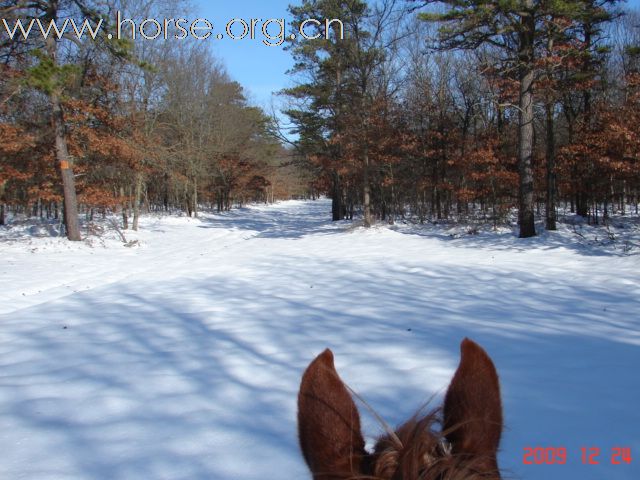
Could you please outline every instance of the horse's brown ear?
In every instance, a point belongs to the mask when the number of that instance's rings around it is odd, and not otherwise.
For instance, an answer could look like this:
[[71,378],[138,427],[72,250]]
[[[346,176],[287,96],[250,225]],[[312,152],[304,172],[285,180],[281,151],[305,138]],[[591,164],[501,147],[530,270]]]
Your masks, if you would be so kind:
[[332,352],[328,348],[312,362],[303,375],[298,398],[298,427],[301,449],[315,480],[329,480],[349,478],[360,473],[361,463],[365,452],[358,410],[345,386],[335,370]]
[[477,343],[465,338],[461,344],[461,358],[460,363],[446,394],[444,405],[444,429],[446,436],[452,447],[452,454],[468,456],[478,471],[489,473],[498,472],[496,453],[498,449],[503,425],[501,400],[499,382],[496,369],[490,357]]

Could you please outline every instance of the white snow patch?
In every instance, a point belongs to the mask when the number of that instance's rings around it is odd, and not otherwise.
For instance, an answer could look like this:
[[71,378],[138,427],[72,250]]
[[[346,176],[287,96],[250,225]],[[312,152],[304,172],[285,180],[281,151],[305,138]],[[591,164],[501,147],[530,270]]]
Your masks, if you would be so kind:
[[[635,370],[640,363],[640,255],[596,240],[596,229],[580,237],[569,227],[523,242],[507,231],[451,234],[450,227],[383,226],[367,231],[344,222],[330,223],[328,201],[292,202],[246,208],[221,215],[202,214],[201,218],[145,217],[138,232],[124,232],[128,239],[140,241],[137,248],[124,248],[116,236],[91,244],[73,244],[36,231],[3,229],[0,234],[0,452],[0,479],[209,479],[232,480],[310,478],[298,449],[296,434],[296,396],[301,373],[316,354],[331,346],[341,376],[392,426],[402,422],[435,395],[434,405],[440,401],[459,359],[459,343],[465,335],[479,342],[492,355],[501,377],[506,424],[499,461],[509,479],[636,480],[640,475],[640,378]],[[567,447],[569,465],[523,465],[524,447]],[[629,446],[636,457],[630,465],[611,465],[611,448]],[[600,447],[600,465],[582,465],[580,447]],[[384,429],[361,407],[369,439]],[[624,240],[632,247],[638,239],[631,234]]]

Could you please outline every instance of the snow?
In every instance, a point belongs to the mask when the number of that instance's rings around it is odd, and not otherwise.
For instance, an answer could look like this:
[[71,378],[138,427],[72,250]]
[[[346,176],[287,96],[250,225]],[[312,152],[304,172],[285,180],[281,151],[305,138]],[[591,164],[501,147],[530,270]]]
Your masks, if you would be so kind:
[[[366,230],[344,222],[329,222],[330,202],[289,201],[270,206],[254,206],[219,215],[203,214],[200,219],[151,216],[142,219],[140,232],[124,232],[128,240],[138,241],[127,249],[112,233],[71,244],[27,223],[0,230],[0,479],[156,479],[285,480],[310,478],[298,449],[296,434],[296,394],[303,368],[326,347],[332,348],[341,377],[391,425],[397,425],[434,397],[433,406],[440,402],[459,360],[459,342],[468,335],[490,353],[500,374],[506,424],[499,461],[507,479],[640,479],[640,375],[640,258],[635,247],[637,227],[626,227],[625,249],[598,239],[587,226],[579,236],[570,225],[533,239],[519,240],[509,231],[482,230],[475,236],[453,226],[381,226]],[[525,447],[566,447],[567,465],[523,465]],[[368,441],[385,430],[363,405],[359,406]],[[630,464],[611,465],[613,447],[629,447],[634,457]],[[600,447],[599,465],[582,465],[581,447]]]

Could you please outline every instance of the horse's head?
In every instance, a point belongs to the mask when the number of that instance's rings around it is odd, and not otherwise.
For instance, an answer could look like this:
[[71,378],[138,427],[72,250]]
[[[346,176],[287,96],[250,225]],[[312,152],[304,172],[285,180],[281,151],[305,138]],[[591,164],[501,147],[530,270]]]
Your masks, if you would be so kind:
[[502,410],[498,377],[493,362],[481,346],[466,338],[461,345],[461,361],[446,393],[443,407],[421,417],[417,416],[378,440],[373,452],[366,452],[357,407],[335,369],[332,352],[327,349],[312,362],[303,375],[298,398],[298,420],[299,436],[302,452],[315,480],[377,479],[382,480],[470,480],[475,479],[500,480],[496,456],[502,431]]

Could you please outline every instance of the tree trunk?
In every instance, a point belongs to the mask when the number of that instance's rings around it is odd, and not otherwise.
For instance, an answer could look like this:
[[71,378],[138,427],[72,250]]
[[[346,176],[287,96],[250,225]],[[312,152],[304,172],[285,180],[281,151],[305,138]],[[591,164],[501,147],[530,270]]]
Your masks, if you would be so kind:
[[197,179],[198,178],[194,177],[193,184],[193,209],[194,217],[198,219],[198,188]]
[[332,221],[337,221],[342,220],[343,216],[343,212],[342,191],[339,175],[336,171],[332,175]]
[[364,227],[367,228],[371,227],[372,223],[371,204],[371,199],[369,173],[369,157],[366,144],[363,158],[364,162],[363,179],[364,186],[363,191],[363,198],[364,220]]
[[123,230],[127,230],[129,225],[128,218],[128,203],[125,199],[125,196],[124,187],[120,186],[120,198],[122,199],[122,203],[121,207],[122,209],[121,215],[122,213],[122,220]]
[[5,224],[5,210],[4,195],[5,183],[4,181],[0,183],[0,226],[4,226]]
[[[533,64],[534,54],[535,19],[532,13],[522,14],[522,31],[520,35],[520,80],[519,103],[518,154],[519,186],[519,215],[520,239],[535,236],[534,200],[533,171],[532,167],[534,132],[534,115],[533,92],[534,70]],[[532,0],[526,0],[526,6],[532,11]]]
[[72,161],[68,151],[66,139],[66,130],[64,120],[64,116],[58,93],[51,93],[50,99],[52,110],[52,120],[54,128],[56,157],[61,175],[63,189],[64,207],[64,218],[67,236],[70,241],[80,241],[81,237],[74,175],[72,167]]
[[[66,137],[66,128],[61,101],[61,92],[59,87],[55,87],[49,95],[51,110],[52,123],[54,131],[56,160],[60,171],[63,189],[64,207],[64,218],[66,229],[68,239],[72,241],[81,241],[81,236],[79,224],[78,209],[72,160],[68,152]],[[57,44],[54,36],[50,36],[46,42],[47,54],[52,61],[54,66],[57,66]],[[53,20],[57,19],[57,2],[51,8],[49,15]]]
[[187,191],[185,195],[184,202],[184,206],[187,214],[189,218],[191,218],[193,213],[192,208],[192,203],[189,192]]
[[545,106],[546,120],[546,146],[547,178],[546,213],[546,229],[554,231],[557,230],[556,219],[556,183],[555,160],[555,134],[554,130],[555,124],[553,116],[553,104],[548,100]]
[[143,182],[142,173],[138,172],[136,174],[134,199],[133,208],[133,217],[132,228],[134,231],[138,231],[140,211],[140,207],[142,196],[142,184]]
[[231,209],[230,192],[231,188],[228,186],[226,187],[225,188],[224,194],[224,198],[225,208],[224,206],[225,211],[229,211]]
[[[577,178],[578,189],[576,197],[576,213],[583,217],[589,217],[589,205],[591,202],[591,195],[588,194],[589,190],[586,179],[589,175],[585,175]],[[584,40],[583,49],[587,54],[583,56],[582,75],[586,78],[590,78],[592,72],[590,52],[592,47],[592,32],[593,28],[588,19],[583,26],[584,32]],[[591,126],[593,120],[591,116],[591,89],[588,87],[583,90],[583,114]],[[582,162],[591,162],[592,160],[589,154]],[[583,165],[582,171],[585,170]]]
[[[576,215],[586,218],[589,214],[589,200],[586,194],[579,190],[576,194],[575,204],[576,202]],[[579,189],[583,188],[583,184],[578,182],[577,187]]]

